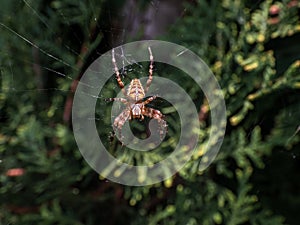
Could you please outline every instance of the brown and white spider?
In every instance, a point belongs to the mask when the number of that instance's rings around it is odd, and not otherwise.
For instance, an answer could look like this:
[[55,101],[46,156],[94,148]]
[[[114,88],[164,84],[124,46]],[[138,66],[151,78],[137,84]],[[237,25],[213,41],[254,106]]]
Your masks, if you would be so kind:
[[112,51],[112,62],[114,66],[114,71],[116,75],[117,82],[119,86],[125,97],[126,98],[109,98],[108,101],[119,101],[125,104],[126,108],[115,118],[113,125],[118,131],[121,137],[121,131],[124,124],[127,120],[138,119],[143,120],[145,116],[157,120],[159,127],[159,134],[162,141],[165,131],[166,133],[167,126],[166,122],[163,118],[165,117],[160,111],[146,106],[148,104],[156,98],[156,96],[152,96],[146,99],[145,100],[145,95],[148,91],[152,81],[154,63],[153,58],[152,52],[150,47],[148,47],[150,57],[149,76],[146,84],[146,88],[143,87],[139,79],[136,78],[131,81],[127,91],[124,88],[124,84],[121,79],[119,71],[116,62],[114,48]]

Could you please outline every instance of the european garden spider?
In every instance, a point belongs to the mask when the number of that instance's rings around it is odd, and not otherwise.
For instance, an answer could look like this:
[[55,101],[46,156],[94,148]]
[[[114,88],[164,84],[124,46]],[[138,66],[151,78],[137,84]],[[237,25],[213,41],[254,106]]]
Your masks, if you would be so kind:
[[114,71],[116,75],[117,82],[123,93],[126,98],[109,98],[108,101],[119,101],[125,104],[126,108],[115,118],[113,125],[118,131],[121,137],[121,131],[124,124],[127,120],[138,119],[143,120],[145,115],[158,121],[159,127],[159,132],[161,140],[163,139],[163,136],[166,131],[167,127],[166,121],[163,119],[164,115],[160,111],[146,106],[149,103],[154,100],[158,96],[152,96],[146,99],[145,100],[145,95],[148,91],[152,81],[153,69],[153,65],[154,61],[151,49],[152,48],[148,47],[150,57],[149,76],[146,84],[146,88],[144,89],[139,79],[136,78],[131,81],[126,93],[124,88],[124,84],[121,79],[119,71],[116,62],[114,48],[112,51],[112,62],[114,66]]

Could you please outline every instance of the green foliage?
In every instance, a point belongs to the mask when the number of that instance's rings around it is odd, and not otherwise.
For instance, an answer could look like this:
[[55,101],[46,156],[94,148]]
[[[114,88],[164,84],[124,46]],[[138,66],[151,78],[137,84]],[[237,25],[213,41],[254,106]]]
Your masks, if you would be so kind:
[[[299,91],[300,85],[299,2],[287,0],[281,1],[250,1],[228,0],[198,1],[186,4],[185,14],[170,31],[166,39],[183,45],[202,57],[216,75],[225,96],[228,120],[226,135],[221,150],[212,165],[206,171],[198,172],[199,163],[203,155],[210,130],[209,111],[201,121],[200,144],[193,157],[180,172],[162,183],[144,187],[126,187],[112,183],[99,176],[84,162],[77,148],[69,122],[68,112],[74,82],[97,56],[109,48],[109,44],[104,42],[105,33],[114,31],[108,24],[113,22],[107,6],[109,2],[92,0],[86,1],[59,0],[53,1],[14,1],[3,2],[0,11],[0,77],[0,123],[0,224],[198,224],[206,225],[221,224],[237,225],[242,224],[262,225],[296,224],[300,220],[297,210],[300,204],[299,191],[299,174],[293,174],[299,167],[299,151],[300,141],[299,120],[300,116]],[[142,164],[159,161],[171,152],[178,139],[178,116],[172,107],[164,102],[159,102],[163,112],[168,115],[168,124],[170,128],[166,142],[156,151],[141,155],[123,147],[115,139],[111,144],[108,139],[111,128],[110,110],[103,98],[115,96],[117,87],[113,77],[100,95],[95,115],[99,120],[99,135],[116,157],[129,163]],[[194,85],[193,81],[179,71],[156,62],[155,76],[170,78],[187,90],[199,110],[199,118],[202,109],[208,107],[202,91]],[[147,63],[127,68],[125,82],[129,82],[131,78],[147,73]],[[113,1],[114,10],[121,9],[124,1]],[[143,135],[143,126],[138,123],[132,126]],[[115,176],[121,176],[123,171],[113,171],[114,168],[105,168],[114,172]],[[141,180],[145,178],[147,171],[143,170],[140,174]],[[143,1],[141,8],[147,8],[147,3]]]

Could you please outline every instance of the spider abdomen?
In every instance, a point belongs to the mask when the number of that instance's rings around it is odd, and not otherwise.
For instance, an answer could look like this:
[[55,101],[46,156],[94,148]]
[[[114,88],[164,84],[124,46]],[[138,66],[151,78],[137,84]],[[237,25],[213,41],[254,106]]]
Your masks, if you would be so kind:
[[144,89],[139,79],[133,79],[130,84],[127,91],[127,96],[135,101],[143,100],[142,99],[146,96],[145,95]]

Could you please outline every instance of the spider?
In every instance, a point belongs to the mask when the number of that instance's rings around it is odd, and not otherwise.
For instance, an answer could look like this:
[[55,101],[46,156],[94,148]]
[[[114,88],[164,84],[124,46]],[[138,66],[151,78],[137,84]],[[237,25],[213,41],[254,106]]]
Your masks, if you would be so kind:
[[131,81],[127,91],[124,88],[124,84],[121,79],[119,70],[116,62],[114,48],[112,51],[112,62],[114,67],[114,71],[116,76],[117,83],[125,97],[126,98],[109,98],[108,101],[119,101],[125,104],[126,108],[115,118],[113,125],[119,133],[122,138],[121,131],[124,124],[127,120],[137,119],[144,120],[144,116],[157,120],[159,127],[159,131],[161,141],[163,136],[166,131],[167,127],[166,121],[163,119],[164,115],[158,110],[146,106],[158,96],[152,96],[146,99],[145,100],[145,95],[148,91],[152,81],[154,62],[154,60],[150,46],[148,49],[150,55],[150,59],[149,74],[145,90],[139,79],[136,78]]

